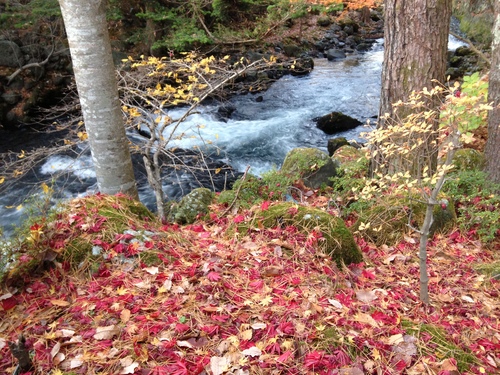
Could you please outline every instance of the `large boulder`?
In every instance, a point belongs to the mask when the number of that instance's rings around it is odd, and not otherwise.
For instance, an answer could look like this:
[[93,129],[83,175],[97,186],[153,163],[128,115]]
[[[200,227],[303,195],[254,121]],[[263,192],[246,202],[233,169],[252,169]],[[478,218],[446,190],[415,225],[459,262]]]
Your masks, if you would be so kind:
[[181,224],[190,224],[194,222],[199,214],[207,214],[209,211],[209,206],[212,202],[214,196],[212,191],[206,188],[198,188],[191,191],[190,193],[183,197],[179,203],[175,203],[170,206],[167,220]]
[[15,43],[11,41],[7,40],[0,40],[0,66],[5,66],[9,67],[18,68],[24,64],[24,60],[22,52],[20,47]]
[[332,112],[332,113],[319,117],[312,119],[317,123],[317,127],[321,130],[328,134],[333,134],[339,132],[346,131],[355,128],[363,123],[356,119],[346,115],[340,112]]
[[328,154],[318,149],[312,148],[295,148],[287,154],[281,168],[281,172],[287,175],[302,179],[305,185],[311,188],[316,189],[323,185],[331,185],[330,177],[336,177],[338,164],[331,159]]
[[303,233],[309,233],[313,230],[320,232],[323,238],[317,242],[317,247],[326,254],[330,255],[335,262],[340,266],[344,264],[358,263],[362,262],[363,258],[362,254],[357,246],[352,234],[346,226],[343,220],[317,208],[299,206],[291,202],[285,202],[270,206],[267,210],[260,211],[257,216],[264,227],[289,226],[293,226]]

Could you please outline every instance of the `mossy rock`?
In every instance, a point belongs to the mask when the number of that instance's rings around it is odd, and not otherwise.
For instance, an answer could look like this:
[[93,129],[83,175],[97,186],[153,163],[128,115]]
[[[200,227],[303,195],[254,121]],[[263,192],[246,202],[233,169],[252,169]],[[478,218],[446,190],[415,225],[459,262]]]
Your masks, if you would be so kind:
[[453,163],[456,168],[461,171],[481,170],[484,168],[486,161],[483,153],[474,149],[465,148],[457,150],[453,158]]
[[[350,229],[354,231],[359,231],[361,236],[365,239],[379,246],[384,245],[392,246],[401,241],[404,235],[409,230],[408,223],[415,228],[420,229],[425,217],[426,205],[420,202],[418,196],[411,199],[407,197],[393,196],[387,196],[377,202],[361,213],[359,213],[359,218],[355,224]],[[439,204],[434,207],[434,216],[429,235],[432,236],[438,232],[445,232],[454,227],[457,217],[454,209],[454,205],[449,203],[447,199],[442,199],[443,205]],[[359,230],[362,223],[366,229]]]
[[312,148],[295,148],[287,154],[281,168],[282,173],[302,179],[305,185],[311,188],[316,189],[324,185],[331,185],[331,181],[329,179],[337,175],[338,164],[331,159],[328,154],[318,149]]
[[363,260],[363,256],[356,244],[353,235],[346,226],[343,220],[318,209],[309,207],[299,206],[290,202],[285,202],[270,206],[267,210],[258,212],[256,218],[261,221],[262,225],[269,228],[281,225],[291,225],[306,233],[314,229],[319,229],[323,235],[324,241],[318,241],[321,250],[326,254],[330,255],[339,266],[343,264],[359,263]]
[[332,138],[328,140],[327,147],[329,155],[329,156],[333,156],[334,153],[341,147],[347,145],[349,145],[349,143],[345,137],[335,137],[337,138]]
[[366,149],[359,149],[354,147],[350,145],[344,145],[335,151],[332,158],[339,164],[341,168],[344,172],[348,172],[353,171],[359,172],[360,176],[364,176],[368,172],[369,160],[367,154]]
[[190,224],[194,222],[199,214],[207,214],[209,211],[209,205],[212,203],[214,195],[212,191],[206,188],[198,188],[191,191],[190,193],[183,197],[179,203],[173,203],[170,207],[168,217],[169,220],[180,224]]

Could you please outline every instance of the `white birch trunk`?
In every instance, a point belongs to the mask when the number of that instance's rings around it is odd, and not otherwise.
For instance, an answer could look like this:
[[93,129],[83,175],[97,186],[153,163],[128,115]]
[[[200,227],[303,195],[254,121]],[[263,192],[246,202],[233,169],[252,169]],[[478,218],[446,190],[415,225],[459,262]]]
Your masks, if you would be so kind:
[[99,190],[106,194],[114,194],[122,192],[137,199],[138,197],[128,142],[125,131],[119,100],[114,67],[106,19],[106,0],[59,0],[69,43],[79,97],[96,173]]

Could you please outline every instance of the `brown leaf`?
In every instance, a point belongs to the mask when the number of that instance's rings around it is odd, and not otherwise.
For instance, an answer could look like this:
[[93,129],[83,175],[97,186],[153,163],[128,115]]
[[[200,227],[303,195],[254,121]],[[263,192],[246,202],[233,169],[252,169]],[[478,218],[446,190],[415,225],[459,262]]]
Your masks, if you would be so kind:
[[56,306],[66,307],[70,305],[70,303],[64,300],[57,299],[53,299],[49,301],[52,302],[50,303]]
[[120,329],[114,325],[109,325],[111,326],[99,327],[96,329],[96,333],[93,335],[94,339],[99,340],[107,340],[120,333]]
[[358,300],[359,300],[362,302],[369,303],[377,299],[377,297],[374,291],[370,291],[360,290],[356,292],[356,296]]
[[131,311],[128,309],[123,309],[120,314],[120,318],[123,323],[127,323],[130,319]]

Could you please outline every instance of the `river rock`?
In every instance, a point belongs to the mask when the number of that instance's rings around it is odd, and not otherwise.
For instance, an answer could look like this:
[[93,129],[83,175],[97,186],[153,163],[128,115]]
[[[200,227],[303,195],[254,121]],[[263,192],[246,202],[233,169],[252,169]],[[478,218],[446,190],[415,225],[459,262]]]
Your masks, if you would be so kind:
[[319,117],[313,119],[317,124],[318,128],[323,131],[327,134],[331,134],[352,129],[363,124],[358,120],[346,115],[340,112],[333,112],[329,114]]
[[287,154],[281,168],[282,173],[302,179],[305,185],[313,189],[318,189],[322,184],[331,185],[330,178],[336,176],[337,174],[338,163],[333,161],[326,153],[318,149],[312,148],[295,148]]
[[209,211],[209,206],[212,202],[213,198],[213,192],[206,188],[198,188],[191,191],[190,193],[183,197],[179,203],[175,203],[170,206],[168,217],[169,221],[175,222],[181,224],[190,224],[194,222],[199,214],[207,214]]
[[327,50],[326,56],[329,61],[344,59],[346,56],[345,52],[342,50],[334,48]]
[[15,43],[11,41],[7,40],[0,40],[0,66],[4,66],[16,68],[21,67],[24,63],[24,59],[20,47]]
[[302,49],[298,46],[293,44],[283,45],[283,50],[286,56],[287,55],[289,57],[298,57],[301,55],[302,51]]
[[349,143],[345,137],[336,137],[338,138],[333,138],[328,140],[327,148],[328,150],[329,156],[333,156],[336,150],[345,145],[349,145]]

